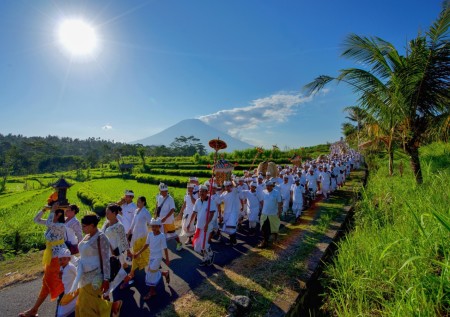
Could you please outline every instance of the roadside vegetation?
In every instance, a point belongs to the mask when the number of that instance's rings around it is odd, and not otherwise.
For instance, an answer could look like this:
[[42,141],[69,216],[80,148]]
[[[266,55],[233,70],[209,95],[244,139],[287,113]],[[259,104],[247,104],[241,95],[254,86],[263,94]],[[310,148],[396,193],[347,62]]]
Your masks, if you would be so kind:
[[394,173],[390,177],[386,158],[373,160],[380,166],[378,170],[372,169],[368,184],[362,195],[362,200],[356,205],[354,230],[348,234],[338,246],[338,252],[333,264],[326,269],[326,279],[325,310],[336,316],[448,316],[450,312],[450,201],[448,186],[450,182],[450,144],[438,142],[422,147],[420,153],[423,170],[423,185],[417,185],[412,171],[408,169],[401,173],[402,153],[398,153],[399,159],[394,162]]

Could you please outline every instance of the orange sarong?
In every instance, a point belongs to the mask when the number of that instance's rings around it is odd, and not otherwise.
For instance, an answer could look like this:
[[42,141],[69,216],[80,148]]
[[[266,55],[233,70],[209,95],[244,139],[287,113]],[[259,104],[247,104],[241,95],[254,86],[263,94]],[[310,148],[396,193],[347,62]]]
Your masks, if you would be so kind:
[[46,293],[50,295],[52,301],[58,298],[59,295],[64,292],[64,286],[60,277],[60,266],[58,256],[51,259],[50,264],[46,265],[44,269],[43,283],[41,291],[43,295]]

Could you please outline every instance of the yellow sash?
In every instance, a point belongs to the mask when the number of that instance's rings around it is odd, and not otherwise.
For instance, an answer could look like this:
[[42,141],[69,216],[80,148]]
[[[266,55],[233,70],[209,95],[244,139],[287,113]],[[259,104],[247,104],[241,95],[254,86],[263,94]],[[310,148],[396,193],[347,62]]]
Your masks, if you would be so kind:
[[176,231],[176,227],[175,227],[174,223],[170,223],[166,224],[163,224],[164,228],[164,232],[167,233],[172,233]]
[[50,264],[52,257],[52,247],[59,245],[64,244],[64,240],[62,238],[61,240],[51,241],[52,242],[48,241],[46,243],[46,249],[44,250],[42,262],[44,266]]
[[59,304],[62,306],[64,306],[68,304],[78,296],[78,290],[73,293],[68,293],[64,294],[62,298],[61,299]]

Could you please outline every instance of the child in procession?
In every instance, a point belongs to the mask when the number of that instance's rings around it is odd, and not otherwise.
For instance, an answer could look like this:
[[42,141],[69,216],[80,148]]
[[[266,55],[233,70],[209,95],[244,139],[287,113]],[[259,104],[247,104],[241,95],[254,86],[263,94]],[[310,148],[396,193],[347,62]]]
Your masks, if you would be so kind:
[[150,288],[148,295],[144,296],[144,300],[148,300],[152,297],[156,295],[156,287],[163,275],[169,285],[170,281],[170,275],[169,271],[161,271],[160,266],[163,259],[163,250],[165,257],[165,262],[168,267],[170,263],[165,235],[161,231],[162,222],[160,218],[152,218],[150,224],[151,228],[151,232],[148,233],[146,242],[142,249],[131,255],[134,257],[138,256],[147,249],[150,249],[150,253],[149,262],[146,271],[145,282]]
[[71,317],[75,316],[75,307],[77,299],[77,292],[69,293],[69,291],[76,277],[77,273],[77,269],[71,261],[71,252],[67,249],[61,249],[58,255],[60,266],[60,271],[61,277],[64,287],[64,292],[58,301],[56,316],[59,317]]

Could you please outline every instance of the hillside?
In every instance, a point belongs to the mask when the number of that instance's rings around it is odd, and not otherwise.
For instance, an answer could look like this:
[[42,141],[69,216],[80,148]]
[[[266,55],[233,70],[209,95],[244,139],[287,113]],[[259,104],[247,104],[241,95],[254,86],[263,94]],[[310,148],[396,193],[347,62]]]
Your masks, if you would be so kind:
[[209,140],[214,139],[218,137],[226,142],[228,146],[225,152],[231,152],[235,150],[241,150],[251,148],[255,147],[254,146],[239,140],[209,125],[198,119],[187,119],[181,121],[174,125],[158,133],[143,139],[132,142],[130,144],[141,144],[146,146],[155,145],[162,145],[169,146],[174,140],[176,138],[180,136],[190,136],[192,135],[199,139],[206,149],[210,150],[208,143]]

